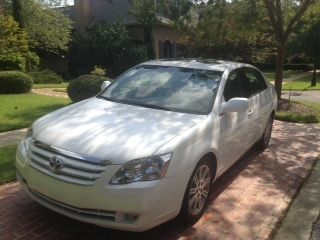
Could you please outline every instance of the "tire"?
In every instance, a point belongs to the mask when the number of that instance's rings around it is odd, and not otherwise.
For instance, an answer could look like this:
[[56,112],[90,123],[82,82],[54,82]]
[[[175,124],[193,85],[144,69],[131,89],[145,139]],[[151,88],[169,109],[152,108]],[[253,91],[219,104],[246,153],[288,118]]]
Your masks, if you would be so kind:
[[270,139],[271,137],[273,121],[274,121],[274,118],[273,113],[269,118],[269,119],[266,126],[263,134],[261,138],[258,142],[257,145],[260,150],[263,151],[267,148],[268,148]]
[[186,189],[182,205],[180,213],[180,218],[183,224],[192,225],[198,221],[202,215],[206,208],[211,191],[212,183],[213,179],[212,168],[210,161],[204,159],[199,162],[196,167],[191,176],[188,184]]

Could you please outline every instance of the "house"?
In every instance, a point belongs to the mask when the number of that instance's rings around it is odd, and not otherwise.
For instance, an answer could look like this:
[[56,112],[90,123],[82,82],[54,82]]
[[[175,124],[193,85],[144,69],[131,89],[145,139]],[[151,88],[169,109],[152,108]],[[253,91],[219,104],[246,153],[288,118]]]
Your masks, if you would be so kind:
[[[68,14],[75,23],[75,30],[81,32],[85,31],[86,27],[101,22],[105,22],[109,23],[121,20],[125,23],[133,39],[142,42],[144,41],[144,28],[135,18],[130,12],[132,5],[132,0],[75,0],[73,8],[68,10]],[[175,58],[177,55],[177,43],[179,39],[178,33],[170,26],[170,20],[167,18],[158,14],[158,22],[155,27],[154,34],[154,42],[156,58]]]

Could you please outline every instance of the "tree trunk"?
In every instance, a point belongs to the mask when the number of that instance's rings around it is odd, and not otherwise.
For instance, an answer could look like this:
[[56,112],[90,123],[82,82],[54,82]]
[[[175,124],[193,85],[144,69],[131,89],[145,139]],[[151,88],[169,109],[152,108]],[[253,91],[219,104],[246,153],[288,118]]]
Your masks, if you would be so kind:
[[283,76],[284,58],[285,54],[285,48],[283,44],[282,44],[278,46],[277,51],[276,71],[275,80],[275,88],[277,95],[277,96],[280,101],[281,97],[282,86]]
[[0,0],[0,16],[4,16],[4,7],[5,3],[4,5],[4,0]]
[[317,80],[316,76],[316,72],[318,60],[318,56],[319,52],[318,48],[319,43],[319,32],[320,31],[316,30],[316,34],[314,48],[314,63],[313,76],[311,82],[311,87],[316,86]]
[[316,86],[317,78],[316,77],[316,73],[317,65],[315,60],[314,64],[313,75],[311,83],[311,87]]

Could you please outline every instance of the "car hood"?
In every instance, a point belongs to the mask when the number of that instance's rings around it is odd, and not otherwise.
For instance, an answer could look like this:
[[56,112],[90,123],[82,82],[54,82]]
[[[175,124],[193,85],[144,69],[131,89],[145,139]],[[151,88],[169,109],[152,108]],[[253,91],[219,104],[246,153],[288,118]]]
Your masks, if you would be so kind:
[[37,120],[33,125],[33,130],[35,139],[44,143],[70,151],[80,154],[97,157],[103,160],[109,160],[114,164],[122,164],[129,160],[135,159],[152,155],[156,150],[182,132],[193,126],[205,118],[206,116],[200,115],[181,113],[167,111],[123,104],[96,98],[91,99],[71,105],[51,113]]

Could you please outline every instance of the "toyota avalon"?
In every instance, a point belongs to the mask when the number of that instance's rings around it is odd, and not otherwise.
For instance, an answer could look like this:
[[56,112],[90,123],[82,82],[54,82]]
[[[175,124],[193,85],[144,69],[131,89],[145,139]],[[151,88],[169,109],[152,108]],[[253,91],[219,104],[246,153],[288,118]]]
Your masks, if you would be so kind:
[[42,117],[33,123],[29,129],[26,138],[19,144],[16,155],[17,178],[27,193],[37,202],[54,211],[77,220],[105,227],[131,231],[144,231],[178,216],[187,224],[195,223],[205,211],[213,181],[220,176],[254,145],[264,150],[268,146],[277,103],[276,95],[273,87],[256,67],[246,64],[212,60],[191,60],[156,60],[143,63],[129,70],[112,82],[104,82],[100,93],[94,97],[58,110]]

